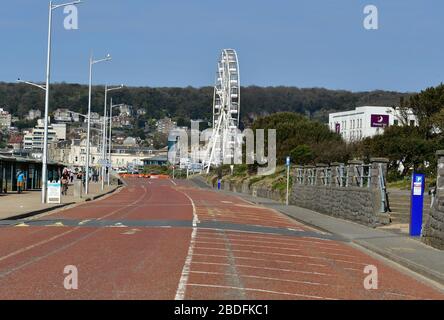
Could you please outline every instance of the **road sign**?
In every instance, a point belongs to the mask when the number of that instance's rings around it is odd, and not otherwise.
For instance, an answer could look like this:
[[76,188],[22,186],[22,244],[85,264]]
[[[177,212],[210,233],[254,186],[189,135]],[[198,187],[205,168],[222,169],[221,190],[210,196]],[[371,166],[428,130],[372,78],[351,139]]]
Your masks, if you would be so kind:
[[291,160],[290,156],[287,156],[286,161],[286,166],[290,166],[291,164]]
[[61,182],[59,181],[51,181],[53,182],[48,182],[47,189],[47,203],[52,204],[60,204],[61,202]]
[[410,233],[410,236],[421,236],[423,217],[424,189],[425,191],[425,175],[419,174],[414,173],[412,178],[411,205]]
[[104,159],[100,159],[98,162],[99,165],[104,166],[108,168],[112,167],[111,166],[111,164],[108,160]]

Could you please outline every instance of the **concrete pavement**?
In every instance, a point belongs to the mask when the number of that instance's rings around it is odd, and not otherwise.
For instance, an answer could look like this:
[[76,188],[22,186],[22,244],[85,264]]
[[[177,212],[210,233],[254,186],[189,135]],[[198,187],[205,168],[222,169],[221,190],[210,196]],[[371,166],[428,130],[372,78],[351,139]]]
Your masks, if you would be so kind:
[[105,185],[105,188],[102,192],[100,183],[90,183],[90,192],[89,196],[83,195],[82,198],[74,197],[74,185],[69,185],[67,196],[62,196],[62,204],[41,204],[41,191],[25,191],[19,195],[15,192],[0,195],[0,220],[7,219],[22,218],[56,209],[70,205],[94,199],[99,196],[107,194],[115,190],[118,186],[114,185],[109,186]]

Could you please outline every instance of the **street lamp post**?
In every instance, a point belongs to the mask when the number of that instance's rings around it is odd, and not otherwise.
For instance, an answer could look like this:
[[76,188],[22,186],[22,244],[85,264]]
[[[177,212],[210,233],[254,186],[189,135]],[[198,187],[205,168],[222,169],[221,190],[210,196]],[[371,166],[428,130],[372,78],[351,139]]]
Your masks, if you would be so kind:
[[[108,88],[107,84],[106,86],[105,84],[105,96],[104,111],[103,122],[102,143],[102,157],[101,184],[101,189],[104,190],[105,179],[106,167],[105,162],[107,162],[106,159],[106,149],[107,127],[106,129],[107,123],[107,96],[108,92],[116,90],[123,88],[123,84],[118,87],[112,88]],[[108,186],[109,184],[109,178],[108,180]]]
[[44,141],[43,145],[42,166],[42,185],[41,202],[46,204],[47,184],[47,179],[48,147],[47,149],[48,141],[48,128],[49,106],[49,88],[50,82],[51,60],[52,31],[52,14],[53,10],[70,5],[80,4],[82,2],[80,0],[72,2],[58,5],[53,5],[52,1],[49,2],[48,32],[47,53],[46,80],[46,85],[40,85],[27,81],[23,81],[18,78],[18,82],[27,84],[33,86],[37,87],[45,91],[45,99],[44,122]]
[[[111,164],[112,160],[111,158],[112,148],[112,123],[113,115],[112,111],[114,107],[122,106],[124,104],[113,105],[112,99],[111,97],[110,106],[110,115],[109,130],[109,134],[108,153],[108,158]],[[108,187],[110,184],[110,170],[109,168],[107,177],[107,181]]]
[[101,62],[110,61],[112,57],[108,54],[106,58],[98,60],[94,60],[92,55],[91,55],[89,63],[89,95],[88,106],[87,129],[87,141],[86,152],[85,179],[85,194],[89,194],[89,175],[90,141],[91,119],[91,109],[92,87],[92,71],[93,65]]
[[45,93],[44,127],[44,142],[43,146],[42,167],[42,190],[41,199],[42,203],[46,203],[47,185],[47,179],[48,145],[48,127],[49,105],[49,91],[50,81],[51,61],[52,21],[52,13],[55,9],[72,5],[80,4],[82,2],[79,0],[73,2],[62,4],[57,5],[53,5],[52,1],[49,2],[48,34],[47,51],[46,79],[46,86],[44,87]]

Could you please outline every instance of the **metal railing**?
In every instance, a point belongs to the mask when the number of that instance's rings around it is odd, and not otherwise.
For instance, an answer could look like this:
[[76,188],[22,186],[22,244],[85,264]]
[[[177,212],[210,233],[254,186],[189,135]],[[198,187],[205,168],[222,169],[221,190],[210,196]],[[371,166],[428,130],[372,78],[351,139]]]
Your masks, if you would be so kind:
[[[372,184],[372,179],[377,178],[372,176],[372,166],[369,164],[353,164],[347,165],[341,164],[336,166],[320,167],[312,168],[314,167],[297,167],[295,171],[295,182],[299,185],[313,185],[334,186],[347,188],[348,187],[370,188]],[[378,170],[378,177],[380,174]]]

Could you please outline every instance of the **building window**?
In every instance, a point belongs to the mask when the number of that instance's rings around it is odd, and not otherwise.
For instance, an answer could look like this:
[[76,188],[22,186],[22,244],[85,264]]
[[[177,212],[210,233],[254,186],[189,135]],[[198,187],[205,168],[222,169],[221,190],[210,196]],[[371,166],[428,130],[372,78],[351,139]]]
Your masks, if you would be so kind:
[[410,126],[415,126],[415,120],[410,120]]
[[399,125],[399,120],[395,119],[394,121],[394,125],[397,126]]

